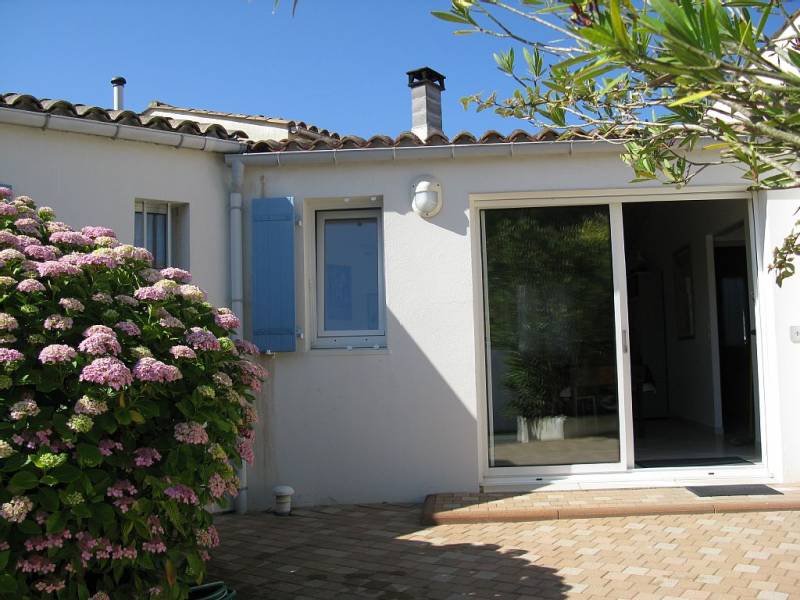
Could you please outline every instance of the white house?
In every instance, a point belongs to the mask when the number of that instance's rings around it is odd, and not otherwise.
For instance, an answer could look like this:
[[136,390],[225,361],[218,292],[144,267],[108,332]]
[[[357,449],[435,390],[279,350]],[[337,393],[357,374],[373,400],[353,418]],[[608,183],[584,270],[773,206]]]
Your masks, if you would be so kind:
[[800,479],[800,440],[792,425],[800,421],[795,366],[800,355],[800,323],[794,317],[800,296],[800,279],[777,287],[768,269],[773,249],[793,226],[800,190],[752,193],[735,169],[708,170],[690,186],[679,190],[657,184],[630,184],[631,174],[612,143],[554,141],[552,134],[461,134],[449,141],[441,132],[440,96],[445,78],[430,68],[411,72],[413,133],[361,139],[273,119],[176,108],[155,103],[123,125],[116,111],[53,112],[46,103],[3,96],[0,106],[0,181],[55,208],[68,223],[103,223],[157,251],[154,232],[166,227],[162,259],[188,266],[216,303],[228,304],[245,316],[245,335],[258,343],[272,376],[261,400],[262,427],[257,462],[248,472],[248,508],[269,507],[273,484],[293,485],[300,504],[420,500],[430,492],[549,487],[678,485],[683,483],[778,482]]

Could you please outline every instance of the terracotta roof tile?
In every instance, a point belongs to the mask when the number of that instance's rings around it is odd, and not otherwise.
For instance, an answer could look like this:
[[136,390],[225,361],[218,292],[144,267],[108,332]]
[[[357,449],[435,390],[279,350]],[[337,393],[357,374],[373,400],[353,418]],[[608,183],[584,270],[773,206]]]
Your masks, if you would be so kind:
[[[460,132],[450,139],[442,133],[433,133],[424,141],[411,132],[403,132],[394,138],[384,135],[376,135],[367,139],[357,136],[346,136],[333,140],[308,142],[304,140],[261,141],[251,142],[248,146],[248,153],[307,151],[318,150],[344,150],[378,148],[394,148],[451,145],[474,145],[543,142],[550,142],[570,139],[587,140],[597,140],[601,137],[590,131],[577,130],[576,136],[568,138],[558,131],[550,128],[537,131],[529,131],[518,129],[506,136],[492,129],[478,137],[469,132]],[[626,130],[617,135],[617,139],[636,136],[634,130]]]
[[104,122],[114,122],[124,125],[203,136],[225,140],[244,141],[248,137],[242,130],[230,131],[216,123],[204,124],[188,119],[173,119],[165,117],[141,114],[128,110],[112,110],[90,105],[74,104],[66,100],[39,98],[26,94],[6,93],[0,95],[0,108],[8,108]]
[[227,112],[204,109],[177,106],[157,100],[153,100],[149,104],[146,110],[156,110],[161,109],[166,111],[170,110],[189,113],[206,116],[246,120],[286,126],[290,133],[303,135],[302,134],[306,133],[327,138],[340,139],[341,136],[337,133],[305,122],[269,116]]

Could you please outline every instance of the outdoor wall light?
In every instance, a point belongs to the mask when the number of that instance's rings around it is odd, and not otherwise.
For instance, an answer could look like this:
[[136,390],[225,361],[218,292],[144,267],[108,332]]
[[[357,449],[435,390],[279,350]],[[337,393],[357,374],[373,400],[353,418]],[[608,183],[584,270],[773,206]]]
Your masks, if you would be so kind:
[[442,203],[441,184],[430,176],[424,176],[415,181],[412,190],[412,201],[411,206],[413,211],[422,217],[429,218],[438,214],[441,209]]

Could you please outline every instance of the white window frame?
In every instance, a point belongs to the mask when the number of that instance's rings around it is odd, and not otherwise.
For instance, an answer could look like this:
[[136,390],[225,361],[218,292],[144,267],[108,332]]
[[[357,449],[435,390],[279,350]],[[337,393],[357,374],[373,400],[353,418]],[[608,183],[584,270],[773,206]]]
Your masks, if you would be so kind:
[[[313,316],[315,320],[313,348],[386,348],[386,342],[384,264],[383,224],[382,207],[368,207],[366,208],[340,208],[320,209],[315,211],[315,229],[314,242],[315,246],[313,270],[315,298]],[[324,271],[325,225],[326,221],[351,219],[356,218],[377,218],[378,286],[378,328],[374,330],[351,330],[337,331],[325,329],[325,276]]]

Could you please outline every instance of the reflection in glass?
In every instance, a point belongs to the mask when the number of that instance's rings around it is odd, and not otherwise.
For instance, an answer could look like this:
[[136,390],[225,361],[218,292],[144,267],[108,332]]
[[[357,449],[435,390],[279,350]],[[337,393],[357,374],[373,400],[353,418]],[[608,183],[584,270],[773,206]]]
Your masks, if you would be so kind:
[[324,321],[326,331],[374,331],[379,329],[378,222],[377,218],[341,218],[325,220],[324,276],[325,280]]
[[609,215],[608,206],[567,206],[483,211],[488,323],[488,342],[490,466],[555,465],[619,462],[620,456],[612,266]]

